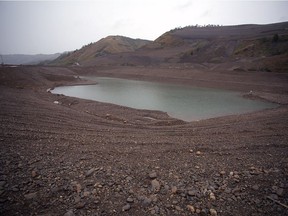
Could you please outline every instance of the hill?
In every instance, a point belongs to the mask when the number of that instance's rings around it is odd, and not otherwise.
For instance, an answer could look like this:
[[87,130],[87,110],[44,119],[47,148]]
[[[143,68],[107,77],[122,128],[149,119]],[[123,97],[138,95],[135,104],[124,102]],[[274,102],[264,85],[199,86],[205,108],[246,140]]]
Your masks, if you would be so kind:
[[54,54],[38,54],[34,55],[16,54],[6,55],[2,55],[1,62],[1,63],[5,64],[16,65],[34,65],[39,64],[45,62],[51,61],[59,57],[61,55],[58,53]]
[[252,70],[257,62],[258,67],[254,70],[277,70],[288,69],[287,61],[288,51],[288,22],[282,23],[264,25],[250,25],[228,26],[209,26],[203,27],[191,26],[172,30],[162,35],[151,44],[147,46],[148,49],[159,50],[156,52],[160,56],[166,53],[164,62],[191,63],[211,63],[240,62],[244,62],[246,66],[250,65],[251,68],[247,68]]
[[150,42],[151,41],[139,39],[134,39],[122,36],[109,36],[102,39],[97,42],[88,44],[84,46],[80,49],[73,52],[63,54],[57,59],[52,64],[67,65],[80,64],[80,65],[84,64],[88,64],[96,58],[106,56],[110,54],[132,52],[136,50]]
[[288,71],[288,22],[263,25],[253,25],[255,24],[232,26],[189,26],[182,28],[178,28],[168,31],[152,42],[140,40],[136,40],[119,36],[110,36],[92,44],[87,45],[82,48],[57,59],[56,63],[62,65],[71,65],[77,62],[84,66],[103,65],[141,65],[180,64],[193,64],[193,67],[197,66],[212,69],[224,69],[254,71],[276,71],[281,72]]

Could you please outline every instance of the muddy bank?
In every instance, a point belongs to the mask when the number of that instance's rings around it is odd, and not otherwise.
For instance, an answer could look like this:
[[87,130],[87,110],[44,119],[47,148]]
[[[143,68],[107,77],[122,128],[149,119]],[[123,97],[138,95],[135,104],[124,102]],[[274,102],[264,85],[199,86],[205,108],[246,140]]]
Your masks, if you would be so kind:
[[[172,70],[166,75],[163,69],[141,69],[134,71],[130,68],[91,68],[79,69],[48,67],[23,67],[10,69],[0,68],[0,113],[1,117],[0,132],[1,155],[0,160],[0,213],[6,215],[194,215],[286,215],[288,209],[279,204],[288,204],[288,186],[287,182],[288,164],[288,110],[286,104],[274,109],[242,115],[230,116],[188,123],[173,119],[161,112],[145,110],[137,110],[119,106],[46,93],[47,89],[57,85],[75,84],[75,76],[86,74],[121,77],[189,84],[195,83],[201,85],[210,83],[207,87],[223,87],[239,89],[244,92],[248,89],[275,96],[287,94],[286,76],[279,74],[231,74],[227,72],[205,72],[189,70]],[[219,78],[223,76],[223,84]],[[54,101],[62,102],[55,105]]]

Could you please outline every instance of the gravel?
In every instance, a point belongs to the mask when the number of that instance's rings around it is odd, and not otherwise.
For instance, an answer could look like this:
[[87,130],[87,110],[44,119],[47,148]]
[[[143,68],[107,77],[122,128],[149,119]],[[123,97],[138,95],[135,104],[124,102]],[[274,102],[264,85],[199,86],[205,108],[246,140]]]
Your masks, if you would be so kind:
[[[274,109],[237,116],[231,116],[188,123],[173,119],[159,111],[136,110],[114,105],[83,100],[47,93],[46,89],[56,84],[72,82],[67,76],[76,72],[66,68],[23,67],[19,73],[14,69],[9,69],[9,76],[0,69],[0,113],[1,117],[0,132],[1,155],[0,160],[0,215],[113,215],[190,215],[196,213],[206,215],[288,215],[287,209],[280,204],[288,204],[288,186],[287,182],[288,164],[288,136],[288,108],[284,106]],[[155,120],[144,118],[149,116]],[[54,101],[62,102],[56,105]]]

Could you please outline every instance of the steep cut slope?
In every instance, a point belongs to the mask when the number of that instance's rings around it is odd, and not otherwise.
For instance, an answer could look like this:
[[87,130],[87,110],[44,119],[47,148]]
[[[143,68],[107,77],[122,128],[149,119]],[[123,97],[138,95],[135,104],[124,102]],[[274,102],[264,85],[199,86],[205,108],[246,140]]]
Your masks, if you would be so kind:
[[151,41],[139,39],[132,39],[127,37],[119,36],[109,36],[102,39],[97,42],[84,46],[79,50],[72,52],[64,54],[54,61],[53,64],[65,65],[78,64],[88,64],[94,59],[98,57],[105,56],[109,54],[130,52],[134,51],[150,42]]

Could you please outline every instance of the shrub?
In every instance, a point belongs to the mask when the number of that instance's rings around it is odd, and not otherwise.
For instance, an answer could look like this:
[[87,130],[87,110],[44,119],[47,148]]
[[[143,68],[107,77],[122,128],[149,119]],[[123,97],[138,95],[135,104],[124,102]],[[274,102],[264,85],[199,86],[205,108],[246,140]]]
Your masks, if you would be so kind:
[[273,38],[273,42],[278,42],[279,38],[279,35],[278,34],[274,34]]

